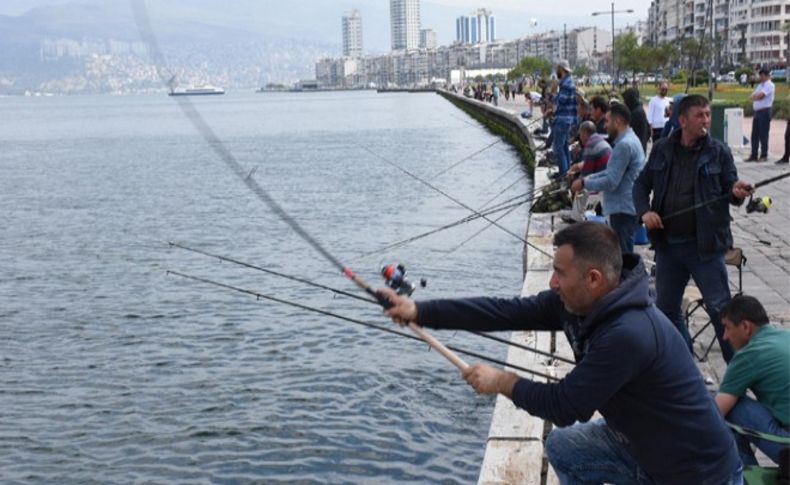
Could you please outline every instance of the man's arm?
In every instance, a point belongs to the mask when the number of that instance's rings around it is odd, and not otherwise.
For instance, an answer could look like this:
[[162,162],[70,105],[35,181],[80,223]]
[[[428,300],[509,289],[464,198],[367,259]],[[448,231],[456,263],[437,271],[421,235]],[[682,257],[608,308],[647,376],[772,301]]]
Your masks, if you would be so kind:
[[629,146],[623,143],[617,143],[614,148],[605,170],[585,177],[584,182],[584,187],[590,190],[597,191],[607,191],[612,190],[619,185],[629,165],[631,156],[629,152]]
[[737,403],[739,397],[731,394],[720,392],[716,394],[715,399],[716,404],[722,416],[726,417],[732,409]]

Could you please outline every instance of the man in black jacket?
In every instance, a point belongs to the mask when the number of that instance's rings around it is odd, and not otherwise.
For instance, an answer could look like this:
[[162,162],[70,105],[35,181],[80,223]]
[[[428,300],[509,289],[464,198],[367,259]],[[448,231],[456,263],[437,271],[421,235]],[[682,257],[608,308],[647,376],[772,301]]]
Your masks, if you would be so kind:
[[625,104],[629,109],[631,113],[631,118],[630,125],[636,135],[640,141],[644,152],[646,153],[647,142],[650,137],[651,131],[649,123],[640,98],[639,91],[635,88],[628,88],[623,93],[623,99]]
[[656,304],[674,324],[690,346],[690,339],[681,308],[682,297],[689,278],[693,277],[702,295],[706,310],[712,321],[726,362],[733,356],[733,348],[724,339],[720,312],[730,299],[729,283],[724,258],[726,252],[732,245],[730,226],[729,204],[740,204],[752,190],[749,184],[737,179],[737,173],[730,150],[721,142],[712,138],[708,132],[710,125],[710,109],[708,100],[700,95],[688,95],[676,106],[680,128],[654,145],[647,163],[634,184],[633,195],[637,214],[645,225],[656,251]]
[[[482,331],[517,330],[563,331],[571,344],[578,365],[558,383],[543,384],[479,363],[463,371],[464,378],[480,393],[501,393],[530,414],[549,420],[558,426],[547,438],[546,455],[563,483],[624,483],[663,482],[705,484],[740,483],[741,466],[732,436],[725,425],[682,339],[664,315],[654,306],[648,292],[648,278],[641,260],[635,254],[621,255],[616,234],[605,225],[583,221],[559,231],[554,238],[556,250],[550,290],[525,298],[504,299],[484,298],[416,302],[381,289],[394,305],[385,312],[398,323],[413,322],[435,328],[458,328]],[[597,410],[605,419],[588,422]]]

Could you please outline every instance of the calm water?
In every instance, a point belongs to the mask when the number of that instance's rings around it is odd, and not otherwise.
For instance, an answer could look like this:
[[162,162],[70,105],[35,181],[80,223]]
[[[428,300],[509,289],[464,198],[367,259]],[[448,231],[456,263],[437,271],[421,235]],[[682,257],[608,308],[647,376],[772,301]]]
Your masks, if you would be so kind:
[[[353,291],[354,287],[249,192],[197,134],[172,99],[162,96],[128,97],[0,98],[0,472],[3,482],[182,482],[186,483],[293,482],[473,482],[477,478],[494,399],[474,395],[447,361],[421,344],[312,313],[166,275],[171,268],[380,323],[387,322],[375,307],[254,271],[167,247],[166,241],[176,241]],[[497,140],[439,96],[371,93],[233,94],[192,100],[232,153],[312,235],[369,281],[381,284],[376,272],[385,262],[404,262],[413,278],[427,277],[429,286],[414,295],[418,298],[479,294],[513,295],[521,286],[521,242],[493,228],[452,253],[445,252],[482,227],[483,223],[468,224],[398,249],[363,258],[358,255],[468,215],[466,211],[360,149],[363,145],[427,179],[471,206],[479,206],[513,182],[502,198],[525,192],[528,183],[513,151],[502,142],[435,179],[431,175]],[[507,348],[462,333],[437,332],[443,341],[502,358]],[[502,223],[522,234],[527,212],[519,209]]]

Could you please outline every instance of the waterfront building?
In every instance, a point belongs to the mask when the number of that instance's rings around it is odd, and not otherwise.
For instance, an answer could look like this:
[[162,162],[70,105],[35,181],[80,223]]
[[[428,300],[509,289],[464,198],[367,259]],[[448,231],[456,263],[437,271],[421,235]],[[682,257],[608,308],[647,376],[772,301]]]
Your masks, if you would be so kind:
[[490,10],[480,8],[477,11],[465,16],[461,16],[456,19],[456,42],[463,44],[477,44],[494,42],[496,39],[496,25],[495,18]]
[[363,56],[363,45],[362,18],[358,10],[354,9],[350,15],[346,15],[342,17],[342,30],[343,52],[343,56],[353,58],[357,58]]
[[420,25],[420,4],[419,0],[390,0],[391,43],[393,51],[402,50],[410,50],[417,49],[419,45]]

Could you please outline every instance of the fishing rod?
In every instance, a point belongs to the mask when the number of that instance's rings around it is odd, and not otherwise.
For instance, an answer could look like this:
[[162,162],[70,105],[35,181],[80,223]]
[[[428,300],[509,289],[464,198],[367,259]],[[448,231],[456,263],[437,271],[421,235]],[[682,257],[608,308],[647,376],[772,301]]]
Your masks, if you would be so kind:
[[[287,279],[311,286],[327,290],[340,295],[356,299],[368,303],[377,305],[378,302],[361,296],[357,294],[348,292],[299,277],[267,269],[257,265],[226,256],[220,255],[203,250],[190,247],[178,243],[168,242],[169,246],[223,261],[279,277]],[[576,364],[573,361],[551,353],[492,335],[486,333],[470,330],[468,333],[534,353],[559,360],[567,363]]]
[[[677,211],[661,218],[663,221],[694,210],[724,199],[730,198],[731,194],[727,193],[716,197],[707,201],[701,202],[689,207]],[[758,188],[772,183],[790,176],[790,172],[785,172],[785,173],[758,182],[752,185],[752,192]]]
[[[252,176],[254,172],[245,170],[210,127],[186,96],[174,97],[186,117],[230,170],[239,177],[255,196],[267,206],[300,237],[361,289],[376,299],[383,308],[391,307],[391,302],[384,296],[379,294],[350,268],[342,263],[305,230],[298,222],[287,213]],[[162,66],[166,66],[165,58],[154,35],[145,6],[145,0],[130,0],[139,34],[148,47],[160,79],[166,84],[172,83],[173,77],[166,74]],[[468,364],[423,329],[412,322],[407,326],[451,362],[460,370],[468,369]]]
[[503,141],[504,139],[500,138],[495,141],[489,144],[483,148],[467,156],[447,167],[441,170],[432,176],[431,179],[434,180],[440,176],[454,168],[464,162],[484,152],[494,146]]
[[[253,296],[258,300],[262,299],[320,314],[395,335],[418,341],[424,341],[419,337],[404,333],[391,328],[352,318],[300,303],[265,294],[235,286],[200,277],[187,274],[172,270],[167,270],[168,274],[218,287]],[[471,351],[450,345],[445,346],[451,351],[467,355],[499,365],[514,369],[553,381],[561,380],[556,377],[509,363]],[[548,356],[567,362],[573,363],[575,362],[553,355]]]

